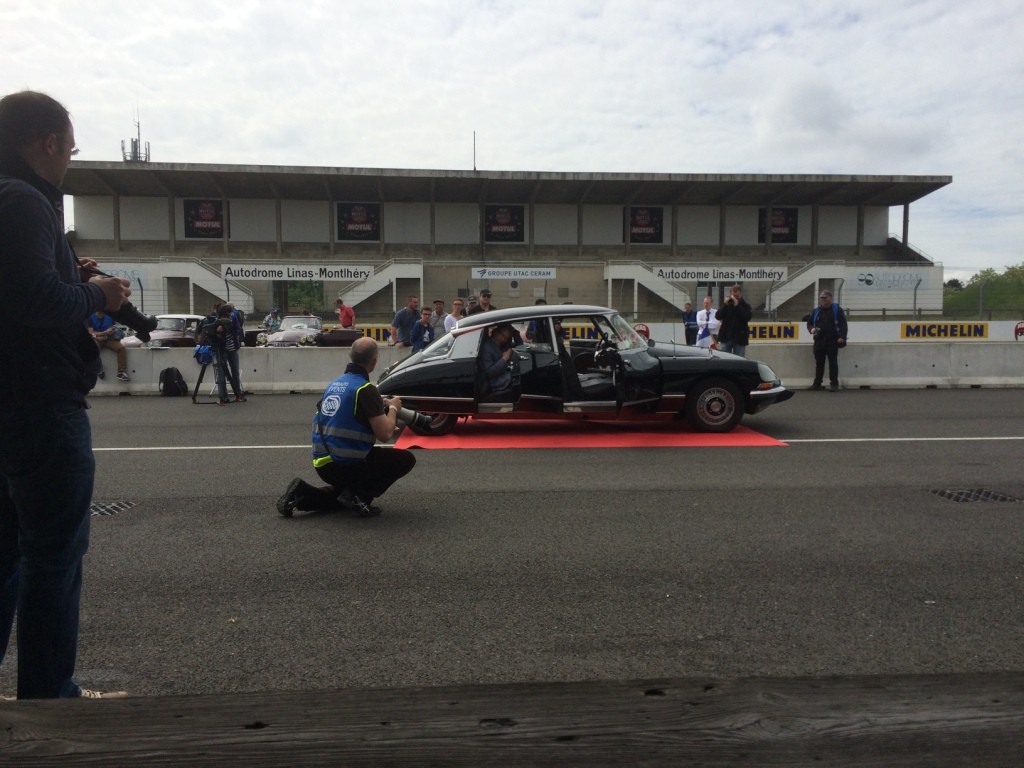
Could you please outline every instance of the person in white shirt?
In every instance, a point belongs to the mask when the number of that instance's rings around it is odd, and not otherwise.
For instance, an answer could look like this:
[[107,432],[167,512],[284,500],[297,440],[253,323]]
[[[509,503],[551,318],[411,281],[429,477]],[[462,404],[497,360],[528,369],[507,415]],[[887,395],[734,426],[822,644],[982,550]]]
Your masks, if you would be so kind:
[[457,298],[452,301],[452,309],[451,313],[446,315],[444,319],[444,329],[446,333],[450,333],[455,327],[457,322],[461,319],[465,317],[465,303],[461,298]]
[[703,309],[697,312],[697,320],[698,332],[696,346],[707,349],[711,346],[720,326],[720,321],[715,317],[716,313],[714,309],[711,296],[705,296],[703,300]]

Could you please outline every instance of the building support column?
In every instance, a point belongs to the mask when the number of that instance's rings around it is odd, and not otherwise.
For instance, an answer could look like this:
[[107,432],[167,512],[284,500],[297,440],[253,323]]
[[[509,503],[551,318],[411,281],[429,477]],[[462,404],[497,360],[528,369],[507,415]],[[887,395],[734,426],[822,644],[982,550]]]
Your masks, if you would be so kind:
[[904,254],[908,253],[910,248],[909,243],[909,202],[903,205],[903,217],[902,238],[902,242]]
[[812,207],[811,238],[810,252],[812,261],[816,259],[819,236],[820,207],[816,202]]
[[724,203],[719,205],[719,240],[718,247],[720,260],[724,261],[725,255],[726,227],[726,206]]
[[120,255],[121,247],[120,205],[120,195],[115,193],[113,196],[113,230],[114,252]]
[[858,205],[857,210],[856,254],[859,259],[863,257],[864,236],[865,218],[865,207],[862,205]]
[[175,198],[172,196],[168,196],[168,223],[169,253],[173,256],[176,251],[176,233]]

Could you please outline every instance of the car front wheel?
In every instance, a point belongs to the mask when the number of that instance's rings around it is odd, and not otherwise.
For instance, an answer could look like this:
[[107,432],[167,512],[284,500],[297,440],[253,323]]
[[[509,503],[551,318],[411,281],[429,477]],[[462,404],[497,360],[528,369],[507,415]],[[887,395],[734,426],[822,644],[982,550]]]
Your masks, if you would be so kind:
[[742,418],[743,410],[739,391],[735,384],[725,379],[717,378],[700,382],[686,398],[686,418],[693,428],[702,432],[728,432],[735,428]]
[[458,416],[453,414],[422,414],[431,417],[430,425],[418,426],[410,424],[408,428],[416,434],[424,436],[439,436],[451,433],[456,427]]

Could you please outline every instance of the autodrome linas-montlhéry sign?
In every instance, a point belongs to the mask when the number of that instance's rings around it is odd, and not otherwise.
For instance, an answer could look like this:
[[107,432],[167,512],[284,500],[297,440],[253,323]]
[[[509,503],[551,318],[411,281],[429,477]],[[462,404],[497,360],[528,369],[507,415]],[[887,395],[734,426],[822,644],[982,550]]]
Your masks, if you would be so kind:
[[709,282],[716,281],[765,281],[778,282],[786,279],[788,272],[787,268],[774,265],[718,266],[689,265],[673,267],[659,267],[652,270],[657,277],[667,280]]
[[346,265],[246,264],[223,264],[221,270],[223,279],[258,281],[303,281],[307,280],[320,281],[365,281],[375,273],[372,265]]

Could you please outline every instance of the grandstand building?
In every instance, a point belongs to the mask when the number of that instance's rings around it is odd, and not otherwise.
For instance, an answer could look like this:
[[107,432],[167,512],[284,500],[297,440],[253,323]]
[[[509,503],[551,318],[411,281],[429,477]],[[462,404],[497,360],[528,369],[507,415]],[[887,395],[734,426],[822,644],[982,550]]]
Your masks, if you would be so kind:
[[[414,293],[425,303],[490,289],[499,307],[546,301],[610,305],[638,320],[658,322],[677,318],[683,304],[711,292],[717,306],[726,287],[738,281],[759,315],[795,320],[816,304],[816,293],[827,286],[853,314],[931,314],[942,312],[943,268],[909,245],[910,204],[953,181],[946,176],[743,175],[414,170],[78,161],[72,163],[63,185],[74,204],[73,242],[80,256],[96,259],[106,271],[132,277],[137,302],[147,312],[205,312],[215,300],[230,300],[249,312],[261,313],[273,306],[289,307],[289,285],[313,280],[329,312],[338,296],[355,307],[361,321],[385,320]],[[891,234],[890,215],[896,207],[900,233]]]

